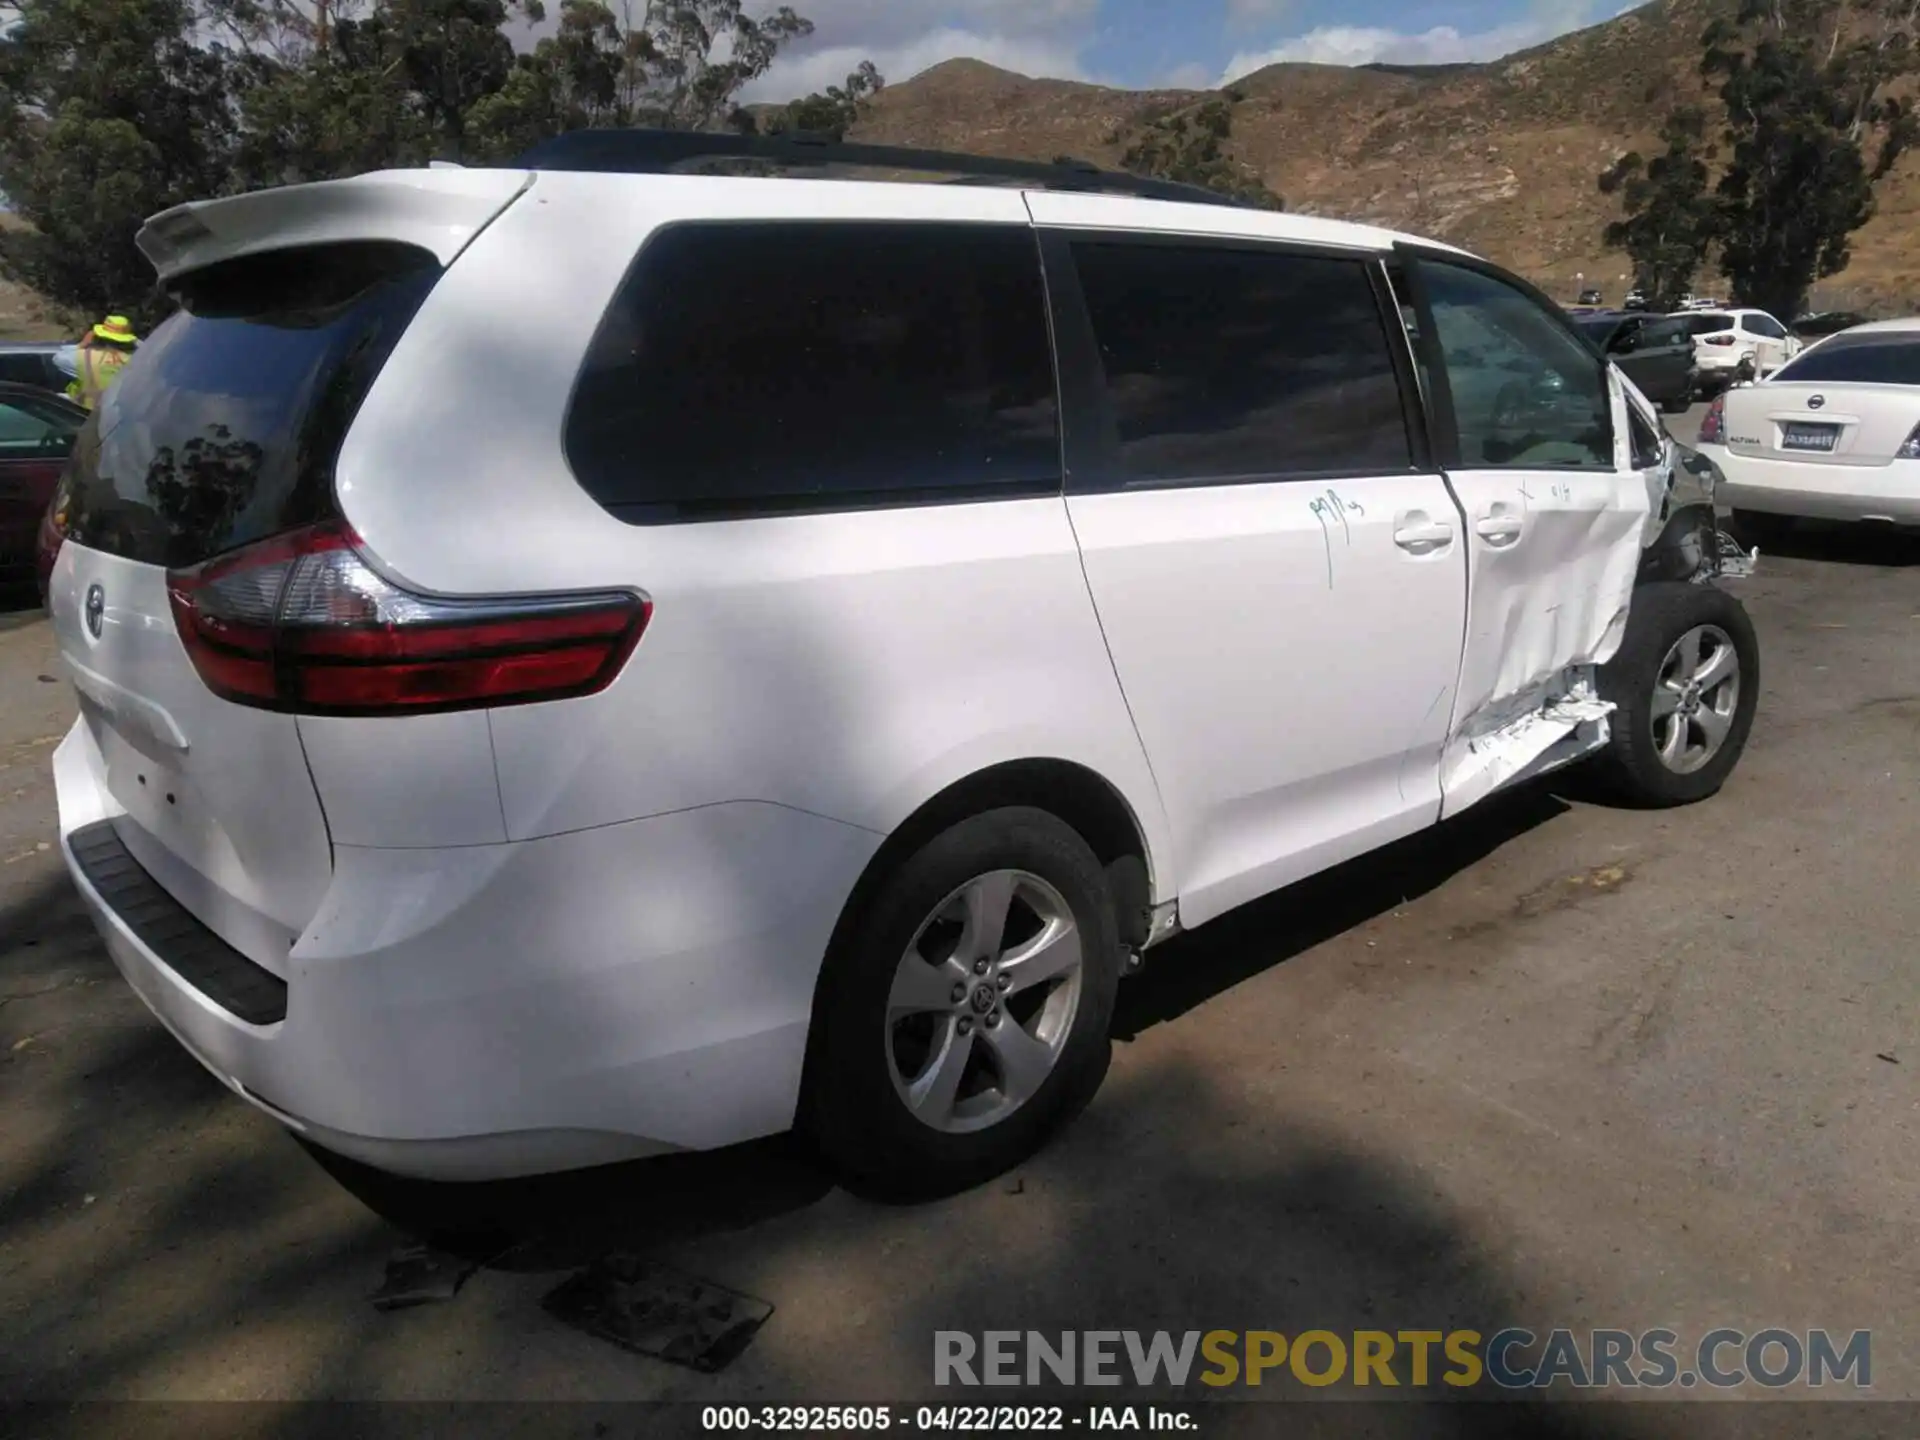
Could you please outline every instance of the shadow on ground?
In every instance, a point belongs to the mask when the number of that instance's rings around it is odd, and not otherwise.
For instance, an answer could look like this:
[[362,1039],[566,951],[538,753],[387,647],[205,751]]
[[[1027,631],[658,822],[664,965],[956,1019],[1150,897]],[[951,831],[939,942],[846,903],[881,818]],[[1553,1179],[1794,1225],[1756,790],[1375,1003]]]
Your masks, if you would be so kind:
[[[1249,1098],[1177,1054],[1119,1067],[1091,1110],[1016,1178],[916,1210],[869,1205],[838,1193],[800,1142],[784,1137],[723,1151],[509,1184],[453,1186],[401,1182],[331,1158],[326,1169],[390,1225],[347,1203],[277,1130],[203,1074],[119,983],[60,875],[0,911],[0,989],[40,989],[31,1033],[52,1037],[6,1053],[10,1118],[0,1210],[0,1307],[10,1342],[0,1362],[0,1393],[51,1402],[136,1393],[333,1396],[424,1391],[458,1396],[513,1372],[519,1393],[582,1395],[652,1388],[690,1400],[1090,1400],[1088,1394],[932,1391],[935,1331],[1238,1330],[1475,1329],[1541,1322],[1542,1278],[1515,1273],[1430,1177],[1350,1134],[1301,1122],[1279,1096]],[[366,1303],[382,1261],[410,1233],[458,1245],[502,1270],[560,1272],[614,1252],[648,1253],[725,1278],[736,1266],[785,1277],[769,1328],[731,1372],[709,1379],[672,1371],[558,1328],[530,1299],[487,1304],[484,1274],[446,1306],[383,1318]],[[1538,787],[1270,899],[1179,943],[1178,959],[1129,982],[1122,1036],[1162,1024],[1332,936],[1419,896],[1568,807]],[[1290,1407],[1286,1433],[1300,1435],[1627,1437],[1705,1433],[1662,1408]],[[505,1406],[461,1409],[458,1434],[622,1433],[584,1415]],[[229,1413],[253,1434],[337,1433],[341,1413],[264,1409]],[[35,1434],[153,1433],[161,1412],[118,1412],[126,1426],[81,1409]],[[1209,1412],[1211,1434],[1274,1433],[1264,1406]],[[358,1434],[418,1427],[419,1414],[352,1412]],[[1305,1396],[1297,1384],[1220,1392],[1245,1401]],[[1126,1384],[1092,1398],[1103,1404],[1150,1398]],[[5,1040],[29,1024],[5,1007]],[[1190,1381],[1187,1399],[1218,1398]]]
[[42,618],[44,614],[36,586],[33,582],[0,583],[0,631],[14,630],[30,624]]
[[1745,545],[1760,547],[1763,567],[1767,556],[1827,563],[1884,568],[1903,568],[1920,565],[1920,531],[1879,524],[1852,525],[1803,519],[1766,524],[1756,532],[1751,521],[1736,515],[1732,524]]

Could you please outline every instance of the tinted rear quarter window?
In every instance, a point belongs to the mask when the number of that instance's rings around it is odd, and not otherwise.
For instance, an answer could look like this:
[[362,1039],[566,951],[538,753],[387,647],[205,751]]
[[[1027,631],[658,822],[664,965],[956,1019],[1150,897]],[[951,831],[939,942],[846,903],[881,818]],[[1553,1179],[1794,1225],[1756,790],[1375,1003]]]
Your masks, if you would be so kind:
[[1776,380],[1824,383],[1858,383],[1920,386],[1920,336],[1833,338],[1806,352],[1779,372]]
[[1121,479],[1135,483],[1379,474],[1410,470],[1414,462],[1398,377],[1389,348],[1390,333],[1365,262],[1280,251],[1101,240],[1073,243],[1073,256],[1100,354]]
[[1725,332],[1734,328],[1732,318],[1725,316],[1694,316],[1687,322],[1692,334],[1697,336]]
[[148,563],[179,567],[333,513],[332,465],[360,400],[440,272],[430,253],[392,244],[347,244],[272,252],[215,266],[186,277],[175,293],[182,306],[144,341],[79,436],[67,480],[70,535],[80,544]]
[[566,454],[582,487],[612,513],[634,523],[768,512],[1057,493],[1061,475],[1056,395],[1037,243],[1028,227],[926,223],[755,222],[680,224],[651,237],[602,321],[579,379],[566,426]]

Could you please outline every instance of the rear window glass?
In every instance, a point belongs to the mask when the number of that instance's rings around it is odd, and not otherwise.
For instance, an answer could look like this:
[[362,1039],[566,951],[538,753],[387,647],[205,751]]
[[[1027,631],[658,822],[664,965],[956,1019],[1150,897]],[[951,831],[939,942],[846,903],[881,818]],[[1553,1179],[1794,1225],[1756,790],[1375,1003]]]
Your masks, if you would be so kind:
[[602,322],[579,380],[566,428],[567,456],[583,488],[617,517],[636,523],[740,514],[1057,492],[1061,478],[1056,396],[1037,244],[1028,227],[898,223],[780,222],[678,225],[652,237]]
[[1121,470],[1126,481],[1153,482],[1405,472],[1414,464],[1400,386],[1389,348],[1389,332],[1365,262],[1247,249],[1104,241],[1075,242],[1074,259],[1101,356]]
[[283,251],[238,260],[186,277],[174,295],[182,306],[143,342],[79,437],[67,478],[70,536],[81,544],[146,563],[179,567],[333,513],[332,467],[347,427],[367,389],[440,272],[430,253],[393,244],[345,244]]
[[1734,322],[1730,316],[1696,316],[1686,321],[1693,335],[1701,335],[1726,332],[1734,329]]
[[1920,336],[1872,336],[1856,338],[1842,337],[1829,340],[1803,354],[1776,373],[1775,380],[1832,383],[1863,383],[1920,386]]

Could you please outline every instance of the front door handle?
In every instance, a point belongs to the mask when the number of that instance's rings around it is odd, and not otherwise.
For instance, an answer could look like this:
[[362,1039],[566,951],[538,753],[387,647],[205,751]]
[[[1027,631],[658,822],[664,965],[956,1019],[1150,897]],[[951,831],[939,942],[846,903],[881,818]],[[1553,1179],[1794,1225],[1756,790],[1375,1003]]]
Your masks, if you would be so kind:
[[1393,535],[1394,544],[1416,555],[1429,554],[1452,543],[1455,533],[1452,525],[1444,521],[1433,520],[1420,511],[1399,516]]
[[1478,520],[1475,527],[1476,533],[1492,546],[1501,547],[1513,544],[1520,539],[1524,528],[1524,522],[1519,516],[1497,511]]

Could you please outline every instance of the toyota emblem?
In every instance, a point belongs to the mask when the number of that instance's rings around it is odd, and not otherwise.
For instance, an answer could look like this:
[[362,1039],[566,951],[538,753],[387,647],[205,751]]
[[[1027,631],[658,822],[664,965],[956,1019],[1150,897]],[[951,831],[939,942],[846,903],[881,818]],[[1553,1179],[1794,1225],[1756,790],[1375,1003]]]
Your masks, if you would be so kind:
[[103,629],[104,605],[104,593],[101,584],[95,583],[88,588],[84,604],[84,618],[87,631],[96,640],[100,639]]
[[1826,402],[1824,396],[1820,395],[1813,395],[1807,402],[1809,408],[1815,410],[1823,408]]

